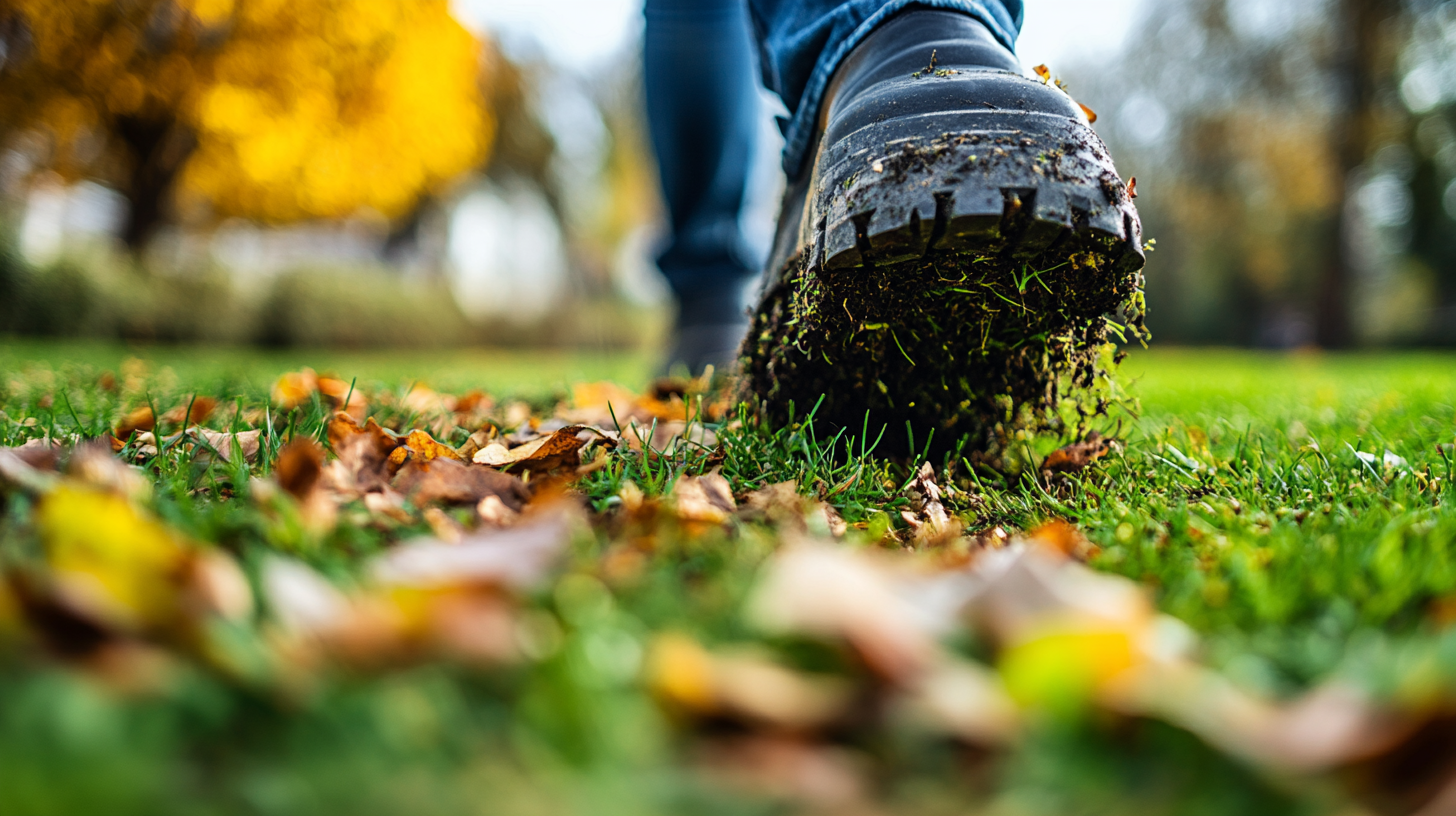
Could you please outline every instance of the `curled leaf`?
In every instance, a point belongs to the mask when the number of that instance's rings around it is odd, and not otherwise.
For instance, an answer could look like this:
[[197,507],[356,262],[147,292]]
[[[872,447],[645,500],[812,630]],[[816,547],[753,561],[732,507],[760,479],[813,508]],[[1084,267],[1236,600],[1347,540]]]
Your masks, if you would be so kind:
[[411,459],[397,473],[392,483],[394,489],[409,498],[416,507],[437,503],[476,505],[488,498],[495,498],[511,511],[520,511],[530,494],[526,486],[517,476],[477,464],[466,464],[450,458],[432,460]]

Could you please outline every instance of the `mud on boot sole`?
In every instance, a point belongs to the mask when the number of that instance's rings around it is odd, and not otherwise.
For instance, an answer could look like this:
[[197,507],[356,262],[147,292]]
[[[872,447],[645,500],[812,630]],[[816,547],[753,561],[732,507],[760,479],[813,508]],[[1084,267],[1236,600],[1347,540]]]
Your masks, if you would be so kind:
[[865,127],[832,145],[818,163],[798,241],[799,251],[767,287],[741,354],[744,391],[774,418],[785,419],[791,401],[801,416],[818,403],[817,419],[859,430],[868,412],[871,427],[889,426],[896,441],[909,421],[922,441],[932,428],[942,443],[994,452],[1017,428],[1056,428],[1061,400],[1069,390],[1083,392],[1083,411],[1105,408],[1086,396],[1100,372],[1100,357],[1115,327],[1107,316],[1121,311],[1134,333],[1142,331],[1141,270],[1145,262],[1139,218],[1101,140],[1088,126],[1062,116],[1006,110],[906,117]]

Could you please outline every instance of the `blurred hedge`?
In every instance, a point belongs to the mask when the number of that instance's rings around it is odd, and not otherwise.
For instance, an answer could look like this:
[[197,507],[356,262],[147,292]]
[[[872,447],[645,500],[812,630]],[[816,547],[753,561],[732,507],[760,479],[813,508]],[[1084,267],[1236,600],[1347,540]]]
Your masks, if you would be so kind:
[[382,267],[295,268],[253,287],[243,286],[219,267],[163,272],[112,255],[73,256],[38,268],[29,264],[12,248],[0,244],[0,334],[156,342],[254,344],[279,347],[378,348],[431,348],[473,344],[542,347],[638,348],[660,333],[661,316],[618,303],[571,302],[541,321],[523,324],[504,320],[475,324],[463,314],[445,282],[412,280]]

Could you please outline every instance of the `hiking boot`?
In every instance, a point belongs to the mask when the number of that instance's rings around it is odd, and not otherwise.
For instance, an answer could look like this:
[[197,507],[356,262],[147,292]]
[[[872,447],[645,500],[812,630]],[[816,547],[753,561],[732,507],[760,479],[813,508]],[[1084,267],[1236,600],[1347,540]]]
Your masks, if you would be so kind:
[[[1133,332],[1141,334],[1142,229],[1129,192],[1082,107],[1056,84],[1022,77],[1016,58],[975,18],[954,12],[916,10],[896,15],[857,46],[838,70],[821,113],[821,130],[813,161],[787,191],[764,290],[741,354],[745,395],[779,420],[819,407],[815,418],[855,429],[890,427],[892,444],[909,423],[922,444],[933,431],[944,445],[968,444],[981,451],[1001,446],[1017,428],[1057,428],[1076,403],[1084,416],[1107,405],[1088,396],[1106,365],[1108,335],[1127,329],[1108,316],[1120,311]],[[1064,403],[1069,385],[1082,402]]]

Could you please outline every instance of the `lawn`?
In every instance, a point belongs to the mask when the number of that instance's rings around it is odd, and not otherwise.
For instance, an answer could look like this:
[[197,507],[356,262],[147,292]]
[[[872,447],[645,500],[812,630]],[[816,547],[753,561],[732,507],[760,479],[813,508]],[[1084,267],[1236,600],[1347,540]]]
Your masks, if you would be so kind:
[[1371,814],[1450,806],[1456,675],[1456,516],[1448,508],[1456,467],[1456,356],[1433,354],[1317,355],[1163,349],[1133,353],[1119,375],[1128,404],[1095,427],[1114,441],[1053,453],[1075,439],[1027,439],[997,467],[954,459],[883,461],[860,429],[836,433],[807,419],[772,429],[710,392],[651,386],[647,357],[508,351],[366,354],[120,347],[23,341],[0,348],[3,421],[0,458],[0,814],[624,813]]

